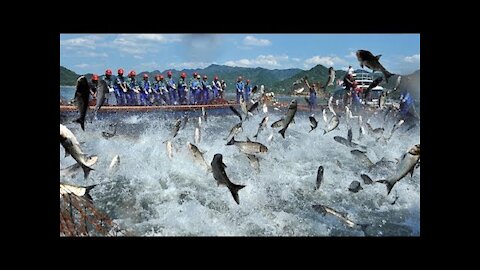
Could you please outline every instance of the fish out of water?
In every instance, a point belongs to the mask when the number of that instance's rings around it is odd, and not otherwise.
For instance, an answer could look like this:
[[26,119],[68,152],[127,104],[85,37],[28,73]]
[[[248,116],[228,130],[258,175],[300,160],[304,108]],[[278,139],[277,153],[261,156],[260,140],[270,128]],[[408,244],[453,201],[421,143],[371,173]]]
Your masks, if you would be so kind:
[[271,142],[273,138],[273,135],[275,134],[271,133],[269,137],[267,139],[268,142]]
[[327,114],[326,109],[323,109],[322,113],[324,122],[325,122],[326,125],[328,122]]
[[268,118],[268,116],[265,116],[262,120],[258,127],[257,132],[254,136],[254,138],[257,138],[260,131],[267,126]]
[[79,197],[83,197],[87,199],[91,202],[93,200],[89,192],[92,189],[97,185],[83,186],[78,186],[64,183],[60,182],[60,197],[65,194],[73,194]]
[[246,154],[247,157],[252,168],[253,167],[255,170],[260,171],[260,166],[258,157],[254,155],[248,154]]
[[264,145],[258,142],[253,142],[249,139],[247,137],[247,141],[235,141],[234,137],[232,137],[232,139],[225,145],[233,145],[237,146],[240,151],[247,154],[252,154],[252,155],[260,153],[264,153],[268,152],[268,148]]
[[111,175],[117,172],[119,168],[120,163],[120,159],[119,155],[115,155],[110,164],[108,169],[108,173]]
[[359,62],[361,67],[365,66],[372,70],[373,71],[378,71],[382,72],[384,76],[387,83],[388,83],[388,78],[394,75],[386,70],[380,63],[379,60],[381,56],[381,55],[374,56],[370,51],[362,50],[357,50],[356,53],[357,59]]
[[247,120],[249,115],[248,112],[247,105],[243,97],[244,96],[240,96],[240,106],[242,110],[242,111],[245,115],[245,120]]
[[348,218],[346,213],[341,212],[334,210],[334,209],[324,205],[312,205],[313,209],[318,212],[325,216],[327,213],[332,215],[336,217],[346,224],[348,227],[353,228],[358,225],[361,229],[361,230],[365,232],[365,230],[369,224],[359,224],[353,221]]
[[169,139],[166,143],[167,154],[170,159],[174,158],[173,157],[173,145],[171,141]]
[[[60,170],[60,176],[61,178],[66,177],[72,177],[78,172],[81,167],[79,163],[76,163],[66,168]],[[90,167],[91,167],[97,162],[98,158],[96,155],[92,155],[87,158],[85,164]]]
[[356,148],[354,147],[359,147],[365,149],[368,147],[361,145],[360,145],[353,142],[354,141],[350,142],[347,139],[340,136],[334,136],[334,140],[341,144],[342,144],[349,147]]
[[239,133],[243,131],[242,124],[242,122],[240,122],[236,124],[231,128],[229,133],[227,137],[223,139],[228,140],[229,137],[230,139],[230,136],[234,136]]
[[230,110],[236,115],[240,118],[240,121],[243,121],[241,114],[232,106],[229,106]]
[[262,106],[263,113],[266,113],[264,114],[268,113],[268,108],[266,104],[264,102]]
[[202,117],[200,116],[198,117],[197,126],[200,128],[202,125],[202,119],[201,121]]
[[393,135],[395,131],[403,125],[404,121],[402,118],[400,121],[399,119],[399,123],[398,121],[393,127],[392,130],[388,139],[390,139]]
[[194,140],[194,141],[197,145],[200,142],[201,138],[201,132],[199,128],[197,126],[195,129]]
[[328,107],[332,114],[336,115],[336,113],[333,107],[333,94],[329,99],[328,103]]
[[349,126],[347,134],[347,139],[350,144],[352,141],[353,135],[352,130]]
[[298,94],[304,91],[304,87],[300,87],[302,88],[296,89],[293,91]]
[[365,152],[355,149],[350,151],[352,155],[353,155],[357,158],[365,165],[369,168],[373,166],[374,165],[373,163],[368,157]]
[[248,109],[248,112],[251,113],[258,107],[259,103],[257,100],[256,102],[251,105]]
[[354,193],[356,193],[361,190],[363,189],[360,184],[360,182],[354,180],[354,182],[353,180],[349,186],[348,190]]
[[283,126],[283,123],[284,119],[282,116],[282,118],[272,123],[271,127],[274,128],[278,128]]
[[369,185],[374,183],[374,182],[369,176],[365,174],[361,174],[361,177],[364,182],[364,184],[365,184]]
[[223,156],[220,154],[215,154],[211,163],[212,170],[214,179],[217,181],[217,185],[221,184],[227,186],[227,187],[230,191],[236,203],[239,204],[239,198],[238,191],[246,186],[244,185],[238,185],[231,182],[227,175],[225,171],[226,166],[223,162]]
[[318,122],[315,118],[313,113],[310,117],[309,115],[309,117],[311,129],[309,132],[313,131],[317,126],[318,124]]
[[372,81],[372,82],[365,91],[365,96],[369,95],[368,94],[371,90],[372,89],[377,86],[383,81],[383,77],[379,77]]
[[203,119],[204,117],[205,122],[207,122],[207,113],[204,107],[201,107],[202,113]]
[[317,169],[317,174],[315,190],[318,190],[319,189],[321,184],[323,180],[324,170],[323,166],[319,166],[318,171]]
[[328,71],[329,73],[328,79],[324,87],[326,89],[327,86],[333,86],[333,83],[335,79],[335,71],[333,67],[330,67]]
[[179,129],[180,131],[181,122],[182,124],[182,119],[177,119],[174,125],[174,127],[172,131],[172,138],[175,138],[178,134]]
[[387,188],[387,195],[390,193],[395,184],[399,181],[409,173],[413,176],[414,169],[420,158],[420,143],[412,147],[408,152],[403,155],[398,165],[395,173],[386,179],[379,180],[375,182],[386,184]]
[[295,98],[294,100],[292,100],[289,106],[285,119],[285,121],[283,121],[283,128],[278,132],[283,136],[281,137],[285,138],[285,132],[290,124],[292,122],[297,111],[297,102]]
[[85,130],[84,126],[86,114],[88,109],[88,104],[90,91],[90,87],[87,80],[85,76],[81,76],[77,79],[76,86],[76,90],[75,94],[74,101],[80,113],[80,117],[73,121],[80,124],[83,131],[84,130]]
[[206,169],[208,170],[206,171],[211,171],[211,167],[205,160],[203,156],[204,152],[201,152],[196,145],[192,144],[189,142],[187,142],[187,146],[194,159],[197,163],[198,164]]
[[106,82],[102,79],[101,78],[98,82],[97,86],[96,97],[96,105],[94,109],[94,118],[97,119],[97,113],[98,111],[104,103],[106,98],[106,96],[109,92],[109,90]]
[[81,151],[80,145],[78,141],[72,132],[64,125],[60,124],[60,142],[64,148],[66,152],[68,152],[77,162],[82,168],[84,172],[84,178],[87,178],[91,170],[94,170],[87,164],[86,155]]
[[324,135],[329,132],[337,128],[339,124],[339,119],[337,115],[333,115],[329,123],[324,131]]

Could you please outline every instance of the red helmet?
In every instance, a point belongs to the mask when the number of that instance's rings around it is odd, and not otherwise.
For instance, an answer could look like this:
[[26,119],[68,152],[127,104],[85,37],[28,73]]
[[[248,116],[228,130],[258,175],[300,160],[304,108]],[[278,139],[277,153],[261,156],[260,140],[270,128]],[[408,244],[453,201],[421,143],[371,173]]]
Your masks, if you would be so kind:
[[163,75],[159,75],[160,80],[163,80],[164,78],[164,76]]
[[121,68],[119,69],[118,70],[118,75],[123,75],[124,74],[124,70]]
[[207,75],[205,75],[204,74],[203,79],[207,79]]
[[147,73],[144,73],[143,78],[148,78],[149,77]]
[[240,81],[242,80],[242,76],[239,76],[237,80]]
[[195,77],[199,74],[197,72],[193,72],[193,77]]
[[182,72],[181,75],[182,78],[186,78],[186,73],[184,72]]
[[97,74],[93,74],[92,79],[92,81],[98,81],[98,75]]
[[250,80],[248,78],[246,82],[249,83],[250,83]]
[[167,74],[167,76],[172,76],[172,72],[170,71],[168,71]]
[[216,82],[218,80],[218,76],[215,76],[214,79]]
[[112,71],[109,69],[107,69],[105,73],[105,75],[112,75]]
[[133,77],[136,76],[136,73],[134,70],[130,71],[129,76],[129,77]]

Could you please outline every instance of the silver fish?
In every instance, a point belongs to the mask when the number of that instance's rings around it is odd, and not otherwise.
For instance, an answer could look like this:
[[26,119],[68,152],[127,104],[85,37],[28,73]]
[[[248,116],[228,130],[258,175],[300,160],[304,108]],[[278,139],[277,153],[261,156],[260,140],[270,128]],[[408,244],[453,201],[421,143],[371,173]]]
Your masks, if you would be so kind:
[[172,138],[175,138],[178,134],[179,129],[180,131],[181,122],[182,124],[182,119],[177,119],[174,125],[174,127],[172,131]]
[[373,166],[374,165],[373,163],[368,157],[365,152],[355,149],[350,151],[352,155],[354,155],[356,157],[364,164],[369,168]]
[[258,127],[257,132],[257,133],[252,137],[257,138],[260,131],[267,126],[268,118],[268,116],[265,116],[262,120]]
[[[66,168],[60,170],[60,176],[61,178],[68,177],[72,177],[78,172],[81,167],[79,164],[80,163],[74,163],[74,164]],[[92,155],[87,158],[85,164],[90,167],[94,165],[97,162],[98,158],[96,155]]]
[[110,164],[108,169],[108,173],[111,175],[117,172],[120,164],[120,159],[119,155],[115,155],[115,156],[112,160]]
[[80,148],[80,144],[72,132],[64,125],[60,124],[60,142],[64,148],[66,152],[68,152],[77,162],[82,168],[84,172],[84,178],[87,178],[91,170],[95,170],[87,165],[86,156]]
[[353,180],[349,186],[348,190],[354,193],[356,193],[361,190],[363,190],[363,189],[360,184],[360,182],[354,180],[354,182]]
[[323,166],[319,166],[318,170],[317,171],[316,185],[315,190],[318,190],[319,189],[321,184],[323,180],[324,170]]
[[232,106],[229,106],[229,107],[232,111],[236,115],[240,118],[240,121],[243,121],[241,114]]
[[333,67],[330,67],[328,71],[329,71],[329,76],[327,81],[324,87],[326,89],[327,86],[333,86],[333,83],[335,79],[335,71]]
[[201,132],[199,128],[197,126],[195,129],[194,141],[196,144],[200,143],[201,137]]
[[206,169],[208,170],[206,171],[211,171],[212,169],[210,165],[206,162],[203,156],[204,152],[201,152],[196,145],[187,142],[187,146],[194,158],[194,159],[197,163],[198,164]]
[[260,166],[258,157],[254,156],[256,155],[246,154],[248,159],[249,159],[250,164],[255,170],[260,171]]
[[228,140],[229,137],[230,139],[230,136],[234,136],[239,133],[242,132],[243,132],[242,123],[243,122],[238,122],[240,123],[235,124],[231,129],[227,137],[223,139]]
[[348,218],[346,213],[340,212],[333,209],[327,206],[323,205],[312,205],[313,209],[318,212],[325,216],[327,213],[332,215],[336,217],[346,224],[348,227],[353,228],[356,226],[360,226],[363,232],[369,224],[360,224],[356,223]]
[[237,146],[240,151],[247,154],[252,154],[252,155],[260,153],[264,153],[268,152],[268,148],[264,145],[258,142],[253,142],[249,139],[247,137],[247,141],[235,141],[234,137],[232,137],[232,139],[225,145],[233,145]]
[[333,115],[329,123],[324,131],[324,135],[329,132],[337,128],[339,124],[339,119],[337,115]]
[[283,136],[281,137],[285,138],[285,132],[290,124],[293,120],[297,110],[297,102],[295,98],[294,100],[292,100],[289,106],[285,119],[285,121],[283,121],[283,128],[278,132]]
[[313,114],[310,116],[309,117],[311,129],[309,132],[313,131],[316,127],[317,127],[318,123],[314,116],[314,114]]
[[168,156],[171,160],[173,157],[173,145],[171,141],[169,139],[166,143],[166,147]]
[[244,185],[238,185],[231,182],[227,175],[225,171],[226,166],[223,162],[223,156],[220,154],[215,154],[211,163],[212,170],[214,179],[217,181],[217,185],[226,185],[230,191],[236,203],[239,204],[239,198],[238,191],[246,186]]
[[104,103],[106,98],[106,96],[109,92],[109,90],[106,82],[102,79],[101,78],[98,82],[96,94],[96,105],[94,109],[94,118],[97,119],[97,113],[98,111]]
[[73,121],[79,123],[81,126],[82,130],[86,130],[84,128],[85,117],[88,109],[88,105],[90,92],[90,87],[87,80],[85,76],[81,76],[77,79],[76,86],[76,90],[75,94],[74,101],[80,113],[80,117]]
[[97,185],[85,186],[78,186],[64,183],[60,182],[60,197],[65,194],[73,194],[79,197],[84,197],[90,201],[92,201],[92,197],[90,196],[89,191],[95,187]]
[[278,128],[283,126],[283,123],[284,119],[282,116],[282,118],[272,123],[271,127],[274,128]]
[[381,71],[383,74],[387,83],[388,83],[388,78],[394,75],[386,70],[380,63],[379,60],[381,56],[381,55],[374,56],[371,52],[364,50],[357,50],[356,53],[357,59],[359,62],[361,67],[365,66],[373,71]]

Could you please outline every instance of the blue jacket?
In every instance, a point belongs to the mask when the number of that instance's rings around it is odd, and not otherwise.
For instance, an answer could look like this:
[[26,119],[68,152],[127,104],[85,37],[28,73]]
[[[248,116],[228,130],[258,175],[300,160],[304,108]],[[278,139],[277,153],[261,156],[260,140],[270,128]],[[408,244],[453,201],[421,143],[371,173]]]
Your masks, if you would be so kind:
[[236,91],[239,92],[243,92],[244,88],[244,86],[243,82],[237,82],[236,85]]
[[166,78],[166,83],[167,87],[169,90],[173,88],[176,88],[174,79],[172,78],[168,78],[167,80]]
[[125,77],[121,76],[123,77],[118,76],[115,81],[114,84],[114,88],[116,88],[121,89],[120,84],[124,83],[125,81]]
[[147,79],[147,81],[143,80],[141,83],[140,87],[143,91],[148,92],[150,89],[150,83]]

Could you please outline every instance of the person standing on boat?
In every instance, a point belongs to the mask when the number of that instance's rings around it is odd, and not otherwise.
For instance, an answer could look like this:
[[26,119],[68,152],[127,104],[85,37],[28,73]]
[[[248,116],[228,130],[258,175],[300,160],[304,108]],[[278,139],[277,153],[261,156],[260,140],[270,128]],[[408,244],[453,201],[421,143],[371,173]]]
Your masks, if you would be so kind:
[[198,76],[197,72],[193,72],[192,77],[189,82],[188,84],[189,92],[189,104],[195,104],[195,97],[196,87],[196,83],[194,83],[196,80],[197,74]]
[[351,65],[348,67],[347,73],[348,75],[352,75],[353,78],[353,76],[354,71]]
[[139,92],[138,89],[138,84],[136,80],[136,73],[133,69],[132,71],[130,71],[128,75],[129,79],[127,84],[128,90],[126,94],[126,101],[127,105],[137,105],[137,99],[136,97]]
[[354,113],[358,113],[362,106],[360,98],[362,91],[363,90],[359,87],[358,87],[356,82],[354,82],[352,86],[351,97],[351,102],[353,107],[352,110]]
[[177,105],[178,103],[178,98],[176,86],[174,79],[172,77],[172,73],[173,72],[169,71],[167,73],[168,78],[166,81],[167,89],[169,94],[170,102],[171,105]]
[[239,103],[240,103],[240,96],[243,95],[244,89],[244,85],[242,81],[242,77],[240,75],[237,80],[236,87],[236,102]]
[[317,101],[317,100],[315,88],[313,83],[312,85],[309,84],[307,79],[305,79],[305,82],[307,86],[309,89],[309,108],[311,113],[316,107]]
[[91,77],[91,82],[89,83],[90,91],[90,100],[96,99],[96,95],[98,82],[98,76],[97,74],[93,74],[92,79]]
[[169,95],[167,88],[167,86],[164,80],[164,77],[161,73],[159,76],[159,83],[158,81],[160,97],[159,102],[160,104],[160,99],[163,100],[164,104],[166,105],[170,104]]
[[214,100],[218,98],[219,98],[219,92],[221,88],[221,84],[219,80],[218,81],[218,76],[215,76],[213,81],[212,82],[213,98]]
[[247,78],[246,83],[244,87],[244,98],[245,102],[249,102],[249,98],[251,91],[251,87],[249,78],[248,80]]
[[112,76],[112,71],[109,69],[107,69],[103,78],[102,78],[106,83],[109,91],[110,92],[106,93],[105,98],[104,105],[108,105],[110,103],[108,103],[111,91],[112,92],[114,92],[113,88],[113,84],[111,76]]
[[117,105],[125,105],[126,103],[126,96],[127,90],[128,92],[126,81],[125,83],[125,78],[123,77],[124,71],[121,67],[116,74],[118,74],[114,84],[114,86],[116,101]]
[[226,88],[226,82],[223,80],[221,80],[220,96],[220,98],[224,99],[224,95]]
[[152,105],[150,101],[149,96],[152,92],[150,85],[148,73],[144,73],[142,82],[140,85],[140,105],[145,106],[149,105],[150,106]]
[[177,87],[179,98],[179,103],[182,104],[188,104],[187,99],[187,94],[188,90],[186,80],[186,73],[184,72],[182,72],[180,76],[180,78],[178,82],[178,87]]
[[209,100],[209,92],[211,88],[211,86],[209,85],[207,80],[208,78],[205,74],[201,83],[202,92],[201,99],[201,104],[208,104]]

